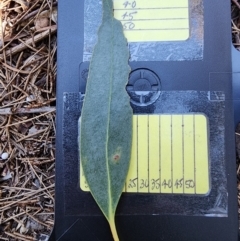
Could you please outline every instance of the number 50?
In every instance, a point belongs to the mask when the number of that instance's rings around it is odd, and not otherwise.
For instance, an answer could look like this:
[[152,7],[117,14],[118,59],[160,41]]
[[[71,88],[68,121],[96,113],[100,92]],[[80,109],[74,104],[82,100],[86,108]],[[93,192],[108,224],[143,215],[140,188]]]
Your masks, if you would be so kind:
[[123,28],[126,30],[131,30],[135,28],[135,24],[132,22],[127,22],[123,24]]

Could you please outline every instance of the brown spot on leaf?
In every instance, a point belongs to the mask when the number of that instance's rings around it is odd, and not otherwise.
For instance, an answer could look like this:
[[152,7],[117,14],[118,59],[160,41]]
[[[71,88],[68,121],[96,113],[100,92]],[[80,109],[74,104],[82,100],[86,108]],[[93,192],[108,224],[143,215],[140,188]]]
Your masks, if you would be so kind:
[[113,158],[115,162],[119,161],[120,157],[121,156],[117,154],[113,156],[115,157]]

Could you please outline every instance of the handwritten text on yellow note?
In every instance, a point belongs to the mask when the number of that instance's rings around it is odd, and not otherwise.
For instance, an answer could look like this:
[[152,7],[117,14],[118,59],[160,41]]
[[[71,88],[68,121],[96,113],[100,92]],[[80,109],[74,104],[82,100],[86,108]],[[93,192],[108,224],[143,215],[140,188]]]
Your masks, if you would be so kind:
[[114,16],[123,23],[124,33],[129,42],[138,42],[161,41],[183,41],[189,39],[189,4],[188,0],[132,0],[128,1],[124,0],[114,0]]

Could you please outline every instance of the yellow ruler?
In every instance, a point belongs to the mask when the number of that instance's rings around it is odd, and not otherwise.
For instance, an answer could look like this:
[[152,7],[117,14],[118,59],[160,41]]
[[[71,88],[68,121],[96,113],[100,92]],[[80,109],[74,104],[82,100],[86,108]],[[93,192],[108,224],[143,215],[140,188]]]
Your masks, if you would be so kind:
[[[187,114],[183,115],[179,114],[172,115],[168,114],[154,115],[133,115],[133,134],[132,151],[130,167],[125,186],[123,191],[133,193],[158,193],[181,194],[190,194],[205,195],[209,192],[210,188],[209,154],[208,123],[207,117],[203,114]],[[89,191],[81,167],[80,172],[80,186],[83,191]]]
[[183,41],[189,39],[189,0],[128,0],[113,0],[114,8],[114,14],[115,18],[121,21],[124,29],[124,33],[129,42],[136,42],[159,41]]

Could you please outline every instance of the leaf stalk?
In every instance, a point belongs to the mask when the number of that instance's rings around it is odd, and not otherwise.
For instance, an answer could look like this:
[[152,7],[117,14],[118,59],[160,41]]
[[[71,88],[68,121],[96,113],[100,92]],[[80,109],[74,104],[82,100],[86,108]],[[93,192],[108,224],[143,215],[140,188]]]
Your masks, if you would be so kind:
[[112,220],[109,220],[109,223],[112,234],[114,241],[119,241],[119,238],[117,232],[115,223],[114,216],[110,219]]

